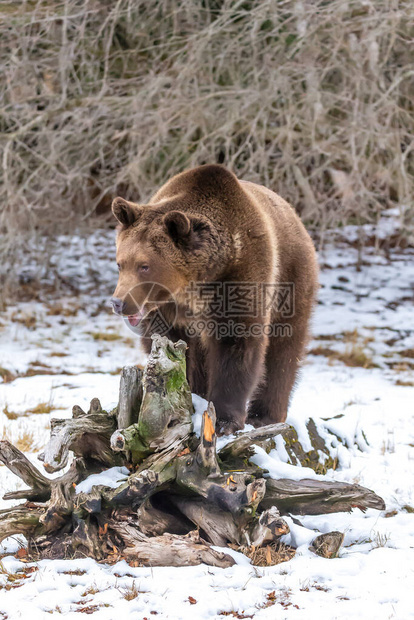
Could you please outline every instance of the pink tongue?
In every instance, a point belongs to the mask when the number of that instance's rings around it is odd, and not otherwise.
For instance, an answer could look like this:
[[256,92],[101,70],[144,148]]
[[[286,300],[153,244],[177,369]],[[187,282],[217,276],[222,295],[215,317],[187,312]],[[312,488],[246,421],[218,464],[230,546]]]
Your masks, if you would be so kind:
[[137,326],[146,313],[142,311],[136,314],[128,316],[128,320],[131,326]]

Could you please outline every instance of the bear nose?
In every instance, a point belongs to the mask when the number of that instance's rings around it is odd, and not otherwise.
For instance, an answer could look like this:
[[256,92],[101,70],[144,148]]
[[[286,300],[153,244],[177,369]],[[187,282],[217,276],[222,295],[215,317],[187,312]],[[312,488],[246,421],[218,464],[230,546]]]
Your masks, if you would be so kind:
[[111,298],[111,302],[113,309],[114,313],[118,314],[122,314],[125,308],[125,302],[122,300],[118,298]]

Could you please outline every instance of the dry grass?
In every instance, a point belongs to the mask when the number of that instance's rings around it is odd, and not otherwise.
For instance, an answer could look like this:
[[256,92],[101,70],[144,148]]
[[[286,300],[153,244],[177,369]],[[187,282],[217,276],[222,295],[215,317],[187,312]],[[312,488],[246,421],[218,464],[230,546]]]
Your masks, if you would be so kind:
[[309,592],[314,589],[318,590],[319,591],[327,592],[331,589],[327,587],[314,581],[311,583],[309,579],[305,580],[307,581],[304,581],[300,589],[300,591]]
[[381,454],[383,455],[387,453],[391,453],[391,454],[395,453],[395,435],[393,429],[392,431],[388,431],[386,440],[384,439],[382,443]]
[[372,359],[372,355],[364,346],[356,344],[347,347],[345,352],[338,355],[337,359],[342,362],[346,365],[351,367],[374,368],[376,367]]
[[307,223],[321,231],[334,223],[375,221],[384,207],[407,204],[408,209],[402,214],[407,235],[412,230],[414,185],[413,110],[414,75],[411,44],[414,25],[414,3],[410,0],[377,0],[371,3],[315,0],[307,3],[266,0],[145,1],[123,0],[113,3],[102,0],[34,0],[30,2],[3,2],[0,9],[1,64],[4,78],[0,83],[0,134],[2,162],[0,229],[4,232],[2,250],[12,250],[21,240],[22,230],[63,231],[87,221],[91,214],[105,210],[116,193],[144,202],[170,175],[205,162],[223,162],[244,178],[265,184],[279,192],[299,209]]
[[295,554],[295,549],[283,543],[279,542],[260,547],[256,547],[255,546],[239,548],[236,546],[229,545],[233,548],[244,553],[247,557],[251,559],[253,565],[258,566],[265,566],[276,565],[291,560]]
[[89,595],[94,595],[101,591],[100,590],[95,582],[89,586],[81,595],[83,597],[85,597]]
[[381,533],[377,531],[373,536],[373,540],[374,548],[386,547],[388,542],[390,539],[390,534],[385,533]]
[[14,446],[23,452],[35,452],[37,449],[34,438],[34,432],[25,430],[20,432],[16,439],[13,442]]
[[122,338],[123,337],[119,334],[114,332],[91,332],[90,334],[94,340],[99,341],[109,341],[107,342],[118,340]]
[[140,593],[140,592],[136,585],[135,581],[133,581],[132,585],[126,587],[121,590],[122,595],[125,600],[130,601],[136,599]]
[[368,369],[377,367],[372,358],[371,352],[365,348],[362,344],[353,343],[346,346],[345,352],[340,352],[330,348],[320,346],[312,348],[309,352],[310,355],[314,355],[327,357],[331,364],[335,361],[339,361],[350,367],[360,367]]
[[53,401],[48,401],[50,402],[42,402],[35,406],[27,410],[26,409],[25,415],[38,414],[47,414],[58,409],[62,409],[63,408],[54,406]]
[[22,313],[17,312],[11,315],[10,321],[24,325],[28,329],[34,329],[37,325],[37,318],[34,314]]
[[353,329],[355,330],[349,331],[344,331],[342,335],[343,340],[348,343],[355,344],[361,343],[361,341],[364,346],[375,340],[374,336],[370,335],[361,335],[357,328]]
[[75,316],[79,313],[80,306],[79,304],[71,305],[73,306],[64,305],[61,303],[55,303],[49,305],[47,313],[50,316],[57,316],[70,317]]
[[8,405],[5,405],[3,408],[3,413],[7,418],[9,420],[15,420],[19,418],[22,414],[17,413],[9,409]]
[[3,367],[0,367],[0,379],[1,377],[4,383],[12,382],[16,377],[16,375],[11,371]]
[[414,359],[414,349],[406,349],[398,352],[398,353],[400,356]]
[[10,441],[14,446],[23,452],[35,452],[39,449],[37,448],[33,432],[24,429],[20,430],[18,434],[12,436],[8,428],[3,424],[2,439]]
[[405,373],[414,370],[414,362],[408,361],[389,361],[391,362],[387,362],[387,366],[393,370],[394,372],[401,373]]
[[0,585],[0,590],[4,589],[7,591],[16,588],[21,587],[24,583],[24,579],[29,579],[32,574],[38,570],[38,567],[34,566],[20,568],[18,572],[12,573],[8,571],[0,560],[0,575],[6,576],[6,581],[4,585]]
[[43,401],[29,408],[24,411],[18,413],[12,410],[10,410],[7,402],[3,408],[3,414],[10,420],[15,420],[22,417],[27,416],[38,414],[48,414],[52,412],[63,408],[53,404],[53,392],[52,390],[48,401]]

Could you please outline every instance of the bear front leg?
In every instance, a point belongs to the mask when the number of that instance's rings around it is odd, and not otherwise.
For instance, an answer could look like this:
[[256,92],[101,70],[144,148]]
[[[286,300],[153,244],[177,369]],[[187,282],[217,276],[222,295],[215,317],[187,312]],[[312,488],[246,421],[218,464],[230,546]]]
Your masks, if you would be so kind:
[[208,343],[207,350],[208,384],[208,400],[213,402],[217,415],[217,429],[220,434],[230,434],[243,428],[247,415],[246,404],[261,380],[264,370],[264,364],[266,345],[266,339],[262,337],[236,338],[211,339]]

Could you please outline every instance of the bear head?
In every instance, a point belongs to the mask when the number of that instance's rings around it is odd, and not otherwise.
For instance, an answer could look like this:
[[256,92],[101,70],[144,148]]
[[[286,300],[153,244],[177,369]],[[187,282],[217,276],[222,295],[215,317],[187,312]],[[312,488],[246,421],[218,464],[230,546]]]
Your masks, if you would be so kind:
[[164,200],[154,204],[139,205],[119,197],[113,201],[112,211],[119,223],[118,229],[116,258],[119,271],[119,278],[112,300],[114,312],[127,317],[131,325],[135,326],[150,312],[162,304],[175,303],[182,297],[190,283],[214,277],[220,256],[220,237],[213,223],[202,214],[185,212],[179,209],[180,204]]

